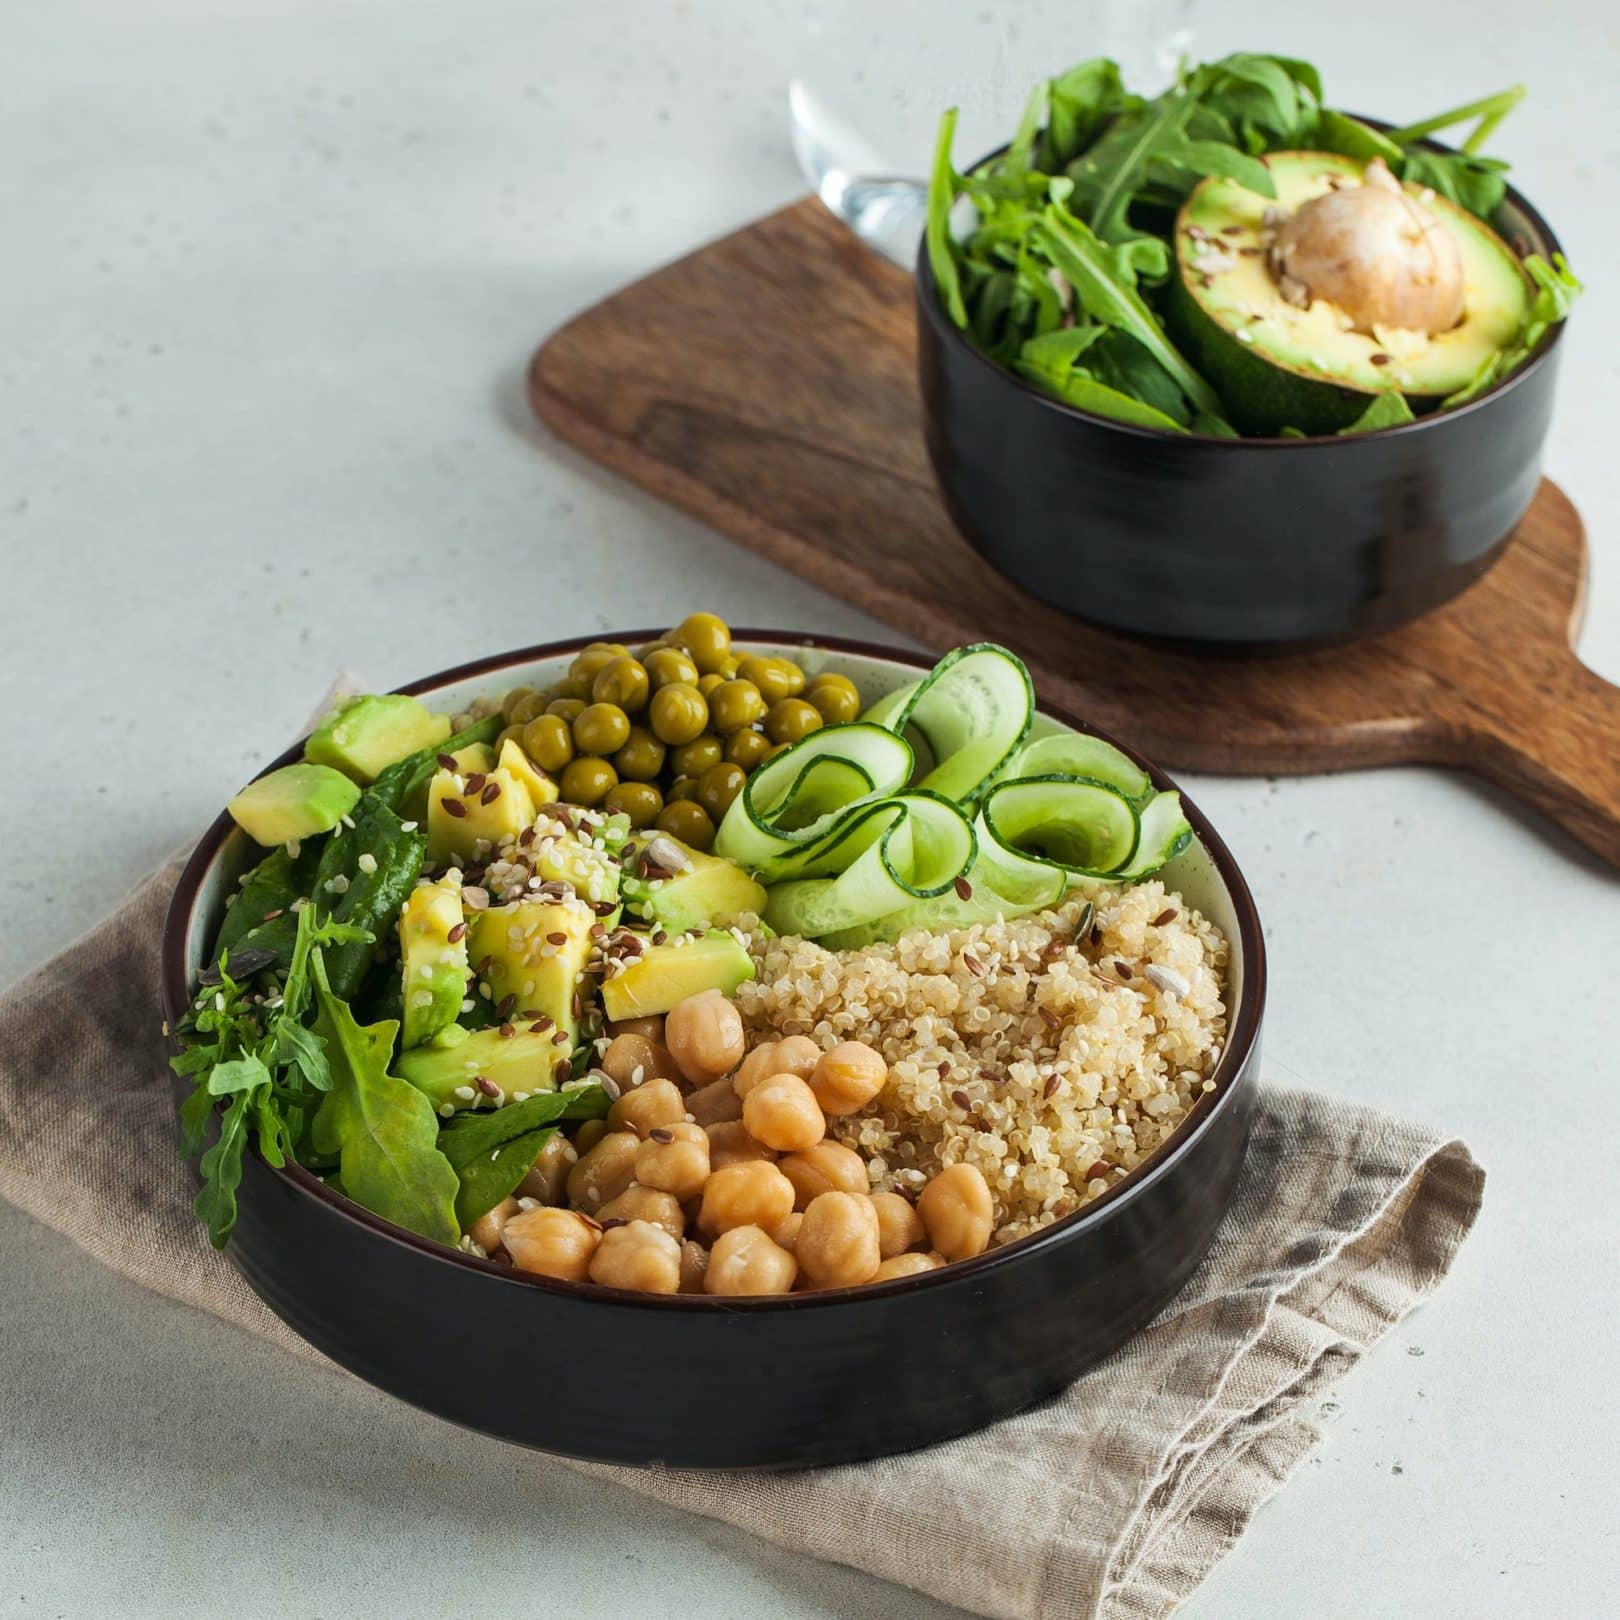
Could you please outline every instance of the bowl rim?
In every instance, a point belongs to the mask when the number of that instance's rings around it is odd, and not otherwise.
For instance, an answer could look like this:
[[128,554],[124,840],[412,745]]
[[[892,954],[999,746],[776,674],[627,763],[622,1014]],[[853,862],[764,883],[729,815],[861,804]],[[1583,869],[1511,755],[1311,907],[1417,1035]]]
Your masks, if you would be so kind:
[[[1198,1098],[1172,1134],[1145,1163],[1097,1200],[1023,1238],[929,1272],[883,1282],[775,1296],[652,1295],[542,1277],[449,1247],[401,1228],[346,1198],[294,1161],[274,1169],[251,1147],[261,1166],[303,1195],[326,1205],[332,1214],[440,1263],[468,1268],[511,1286],[534,1288],[584,1301],[607,1301],[652,1310],[744,1312],[833,1308],[973,1278],[993,1267],[1015,1265],[1102,1223],[1169,1173],[1228,1106],[1255,1054],[1267,994],[1267,963],[1263,930],[1253,895],[1233,855],[1202,811],[1160,767],[1111,734],[1037,698],[1036,713],[1091,733],[1120,748],[1147,773],[1157,788],[1181,792],[1184,812],[1233,903],[1245,979],[1237,1006],[1228,1009],[1228,1036],[1212,1077],[1215,1087]],[[181,871],[166,912],[160,942],[160,975],[166,1034],[177,1026],[188,1007],[186,945],[203,883],[238,828],[223,810],[201,837]],[[479,658],[404,684],[393,690],[416,696],[534,662],[576,652],[597,641],[613,638],[632,645],[660,636],[659,628],[580,635]],[[733,629],[733,643],[804,647],[926,670],[937,660],[930,655],[863,639],[768,628]],[[302,757],[302,737],[263,766],[254,779]]]
[[[1161,443],[1184,443],[1213,447],[1229,454],[1271,450],[1306,451],[1330,446],[1349,451],[1359,444],[1419,433],[1437,423],[1462,420],[1518,387],[1543,365],[1562,338],[1568,319],[1553,324],[1524,363],[1476,397],[1450,410],[1436,411],[1409,422],[1353,435],[1318,435],[1301,438],[1270,436],[1226,436],[1164,430],[1120,421],[1059,400],[981,352],[945,314],[940,304],[925,235],[919,243],[915,285],[920,315],[940,337],[1024,395],[1062,416],[1140,439]],[[1531,250],[1563,257],[1562,243],[1538,209],[1509,182],[1501,205],[1515,208],[1542,242]],[[1428,137],[1414,144],[1423,148],[1455,155],[1457,149]],[[976,169],[1007,151],[1008,142],[986,153],[969,168]],[[1377,130],[1393,128],[1387,121],[1346,113]],[[1513,243],[1506,244],[1523,263]]]

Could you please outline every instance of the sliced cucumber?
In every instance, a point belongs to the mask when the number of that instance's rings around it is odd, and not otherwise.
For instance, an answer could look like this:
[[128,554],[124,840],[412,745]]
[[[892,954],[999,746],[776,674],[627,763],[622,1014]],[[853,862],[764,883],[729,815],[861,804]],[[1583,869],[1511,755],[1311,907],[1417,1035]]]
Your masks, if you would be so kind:
[[1019,862],[1093,876],[1110,876],[1130,862],[1138,846],[1138,814],[1125,796],[1107,784],[1065,776],[1013,780],[990,791],[981,814],[998,865],[1016,871]]
[[1133,804],[1139,804],[1154,792],[1150,778],[1121,750],[1099,738],[1080,732],[1061,732],[1039,738],[1029,743],[1019,757],[1013,775],[1020,778],[1068,775],[1102,783],[1117,790]]
[[856,949],[878,941],[891,941],[916,930],[942,932],[1015,917],[1057,906],[1066,890],[1066,875],[1058,869],[1042,867],[1028,876],[1002,874],[984,854],[955,886],[939,895],[916,901],[880,918],[821,936],[820,943],[830,950]]
[[1193,831],[1183,812],[1179,794],[1174,792],[1160,792],[1140,812],[1137,848],[1129,862],[1107,876],[1116,881],[1127,881],[1147,876],[1161,867],[1187,848],[1193,838]]
[[1006,648],[984,642],[961,648],[945,656],[886,721],[900,736],[913,727],[928,745],[932,767],[919,786],[959,803],[972,803],[1009,766],[1027,735],[1034,718],[1034,693],[1026,666]]
[[885,824],[868,846],[836,876],[778,883],[769,889],[765,921],[778,932],[814,938],[879,920],[917,901],[953,891],[957,880],[974,865],[976,842],[973,826],[956,806],[932,794],[919,792],[895,797],[882,806]]

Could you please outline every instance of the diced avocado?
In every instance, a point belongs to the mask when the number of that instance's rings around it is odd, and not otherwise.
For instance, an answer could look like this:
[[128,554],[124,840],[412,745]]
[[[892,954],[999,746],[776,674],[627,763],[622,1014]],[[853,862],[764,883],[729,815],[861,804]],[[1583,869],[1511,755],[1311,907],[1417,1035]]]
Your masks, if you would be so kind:
[[423,749],[439,745],[450,736],[451,722],[448,715],[433,713],[413,697],[397,694],[368,694],[349,699],[338,707],[312,734],[305,746],[305,758],[311,762],[331,766],[363,785],[369,785],[387,767]]
[[[404,1052],[395,1060],[394,1073],[426,1094],[439,1112],[497,1106],[532,1093],[556,1088],[556,1066],[569,1056],[569,1047],[553,1043],[550,1033],[534,1033],[523,1027],[504,1039],[498,1026],[469,1033],[452,1025],[432,1041]],[[477,1083],[480,1077],[496,1088],[494,1097]],[[446,1040],[453,1032],[462,1038]]]
[[746,914],[762,915],[767,900],[765,888],[733,861],[695,850],[668,834],[659,831],[627,848],[623,889],[628,909],[675,934],[727,924]]
[[[620,864],[613,851],[624,843],[613,823],[621,818],[611,818],[598,829],[580,824],[577,811],[571,812],[572,826],[541,811],[536,836],[526,852],[536,874],[544,881],[568,883],[582,899],[593,904],[604,905],[618,901],[621,875]],[[616,920],[616,915],[605,914],[598,919],[611,928]],[[604,847],[595,847],[599,837]]]
[[740,984],[756,977],[752,957],[733,934],[716,929],[695,938],[648,946],[633,963],[603,980],[602,1003],[609,1020],[616,1021],[665,1013],[688,997],[714,988],[729,996]]
[[453,855],[468,861],[475,859],[480,840],[492,847],[514,838],[532,823],[536,812],[527,788],[501,768],[485,774],[484,782],[469,790],[467,777],[442,767],[434,776],[428,787],[427,824],[430,860],[441,863]]
[[1317,199],[1391,181],[1363,160],[1322,152],[1271,152],[1261,160],[1271,173],[1278,196],[1269,200],[1224,177],[1210,175],[1191,192],[1178,217],[1167,322],[1177,342],[1223,397],[1231,421],[1246,434],[1274,434],[1291,427],[1309,434],[1331,434],[1355,422],[1378,395],[1398,391],[1420,410],[1469,383],[1522,329],[1531,296],[1527,279],[1512,251],[1484,222],[1443,198],[1412,184],[1402,188],[1411,218],[1431,222],[1455,244],[1462,277],[1462,317],[1447,329],[1430,332],[1375,325],[1360,331],[1345,310],[1279,271],[1272,249],[1289,219]]
[[453,868],[435,883],[418,884],[401,909],[398,927],[402,957],[403,1048],[416,1047],[455,1021],[467,989],[468,955],[461,900],[461,873]]
[[557,1043],[559,1052],[566,1056],[576,1040],[579,1025],[572,1009],[592,943],[590,931],[597,920],[590,907],[577,899],[559,902],[525,899],[474,914],[467,946],[477,974],[481,993],[488,986],[488,999],[499,1006],[513,996],[512,1017],[521,1024],[543,1015],[568,1037],[568,1044]]
[[496,762],[495,750],[487,743],[476,742],[449,752],[449,757],[455,761],[455,769],[459,774],[466,775],[489,772],[494,769]]
[[227,810],[240,827],[258,843],[267,847],[293,842],[332,830],[358,804],[360,788],[343,773],[322,764],[299,763],[281,767],[249,784],[227,804]]
[[524,750],[513,739],[509,738],[501,745],[498,763],[500,768],[525,785],[536,807],[555,802],[560,798],[557,784],[550,776],[533,764]]

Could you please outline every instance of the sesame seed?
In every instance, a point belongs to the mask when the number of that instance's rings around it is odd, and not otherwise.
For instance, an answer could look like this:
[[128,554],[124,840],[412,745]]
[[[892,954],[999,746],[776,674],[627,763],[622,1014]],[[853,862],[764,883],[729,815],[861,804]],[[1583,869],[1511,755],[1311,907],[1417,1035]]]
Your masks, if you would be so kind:
[[369,852],[362,852],[357,859],[357,865],[360,871],[369,875],[376,872],[378,863],[374,855]]

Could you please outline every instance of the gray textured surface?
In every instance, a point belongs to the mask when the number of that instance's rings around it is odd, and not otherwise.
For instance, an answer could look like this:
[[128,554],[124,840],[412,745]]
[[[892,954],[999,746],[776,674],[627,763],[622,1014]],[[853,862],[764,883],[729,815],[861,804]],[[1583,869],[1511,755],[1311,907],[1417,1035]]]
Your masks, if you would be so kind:
[[[195,828],[294,727],[340,663],[384,684],[485,651],[594,627],[659,622],[700,601],[738,619],[859,632],[868,622],[540,439],[520,403],[520,368],[539,335],[599,294],[798,192],[781,127],[783,86],[798,71],[918,166],[939,104],[964,99],[964,150],[1004,125],[1033,75],[1093,48],[1084,6],[893,3],[876,27],[851,0],[772,17],[750,5],[291,3],[257,7],[11,0],[0,50],[0,214],[8,223],[0,344],[0,689],[14,778],[0,802],[0,984],[43,960]],[[1193,782],[1247,867],[1268,922],[1275,970],[1269,1049],[1279,1070],[1462,1130],[1495,1176],[1480,1227],[1438,1300],[1344,1387],[1329,1445],[1268,1510],[1186,1614],[1351,1617],[1407,1612],[1558,1617],[1612,1607],[1618,1559],[1600,1532],[1620,1519],[1614,1338],[1620,1278],[1614,1247],[1620,885],[1558,838],[1457,777],[1408,771],[1304,782]],[[464,1612],[937,1615],[938,1607],[841,1570],[794,1561],[557,1470],[514,1481],[506,1453],[112,1280],[44,1229],[0,1208],[0,1615],[407,1616]],[[1205,2],[1203,43],[1283,48],[1324,62],[1336,100],[1411,115],[1523,78],[1535,92],[1502,141],[1589,280],[1549,465],[1586,511],[1598,548],[1585,656],[1620,679],[1620,571],[1608,537],[1620,481],[1612,446],[1618,248],[1612,212],[1584,206],[1620,167],[1612,107],[1620,34],[1606,7],[1580,0],[1531,28],[1516,4],[1382,1],[1342,14]]]

